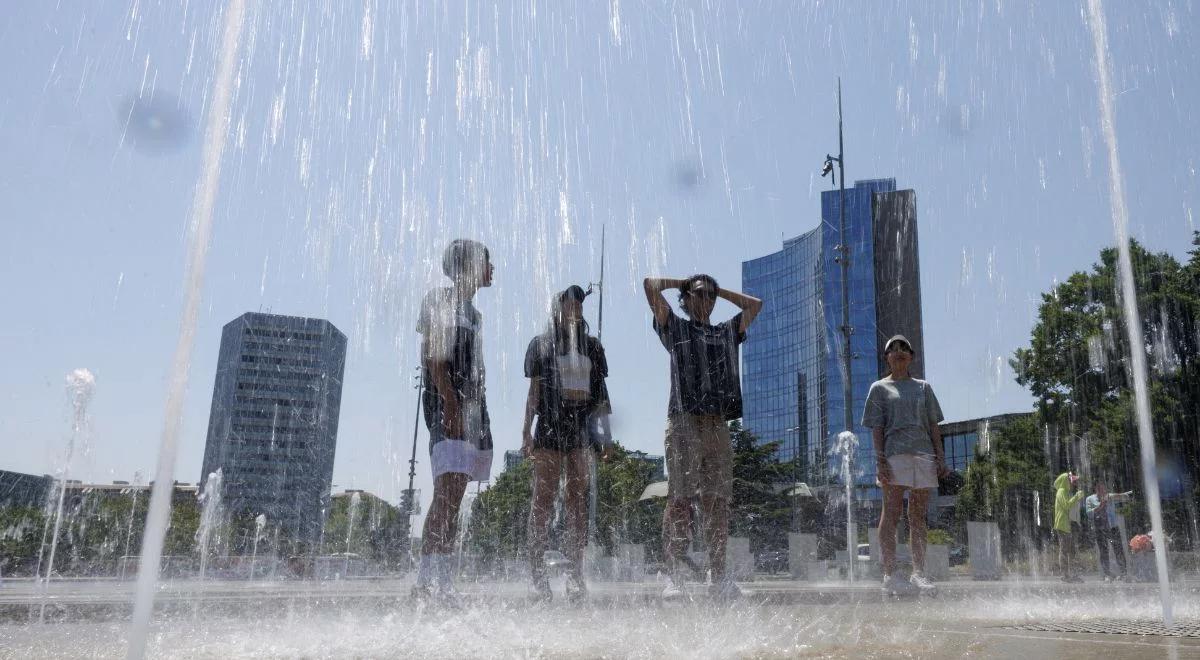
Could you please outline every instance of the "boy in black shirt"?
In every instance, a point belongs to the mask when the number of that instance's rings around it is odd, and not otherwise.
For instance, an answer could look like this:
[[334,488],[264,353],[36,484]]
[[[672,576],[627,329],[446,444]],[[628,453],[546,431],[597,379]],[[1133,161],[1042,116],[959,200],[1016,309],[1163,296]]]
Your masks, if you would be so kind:
[[[741,592],[726,575],[726,545],[728,534],[728,514],[732,483],[732,448],[726,421],[742,417],[738,346],[744,341],[747,329],[762,307],[762,300],[739,293],[720,289],[713,277],[701,274],[684,279],[646,278],[643,287],[653,315],[653,327],[671,357],[671,388],[665,446],[668,472],[668,501],[663,520],[663,550],[673,581],[663,594],[667,599],[682,595],[678,565],[688,545],[692,504],[697,498],[703,512],[703,530],[708,548],[711,577],[710,595],[719,600],[731,600]],[[742,309],[734,318],[714,326],[709,321],[718,296]],[[679,288],[679,303],[689,320],[676,316],[662,293],[668,288]]]

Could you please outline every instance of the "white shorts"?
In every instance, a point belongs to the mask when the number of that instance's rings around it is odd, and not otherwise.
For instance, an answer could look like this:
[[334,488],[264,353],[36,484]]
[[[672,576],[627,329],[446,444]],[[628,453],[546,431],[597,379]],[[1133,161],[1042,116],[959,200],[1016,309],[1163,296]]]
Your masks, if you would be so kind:
[[493,454],[492,449],[482,450],[473,444],[462,440],[450,439],[441,439],[431,446],[431,464],[434,478],[445,473],[461,473],[469,475],[469,479],[475,481],[489,481]]
[[938,487],[937,465],[935,456],[927,454],[904,454],[891,456],[887,458],[892,474],[891,485],[908,488],[919,489],[932,489]]

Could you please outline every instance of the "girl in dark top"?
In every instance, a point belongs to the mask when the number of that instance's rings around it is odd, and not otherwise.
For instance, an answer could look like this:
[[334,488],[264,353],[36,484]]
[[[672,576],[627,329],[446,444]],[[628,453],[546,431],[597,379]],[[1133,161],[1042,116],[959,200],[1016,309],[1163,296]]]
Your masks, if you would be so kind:
[[589,421],[594,415],[610,413],[610,407],[606,385],[607,365],[603,348],[598,339],[588,334],[588,326],[583,317],[582,302],[587,293],[574,285],[554,297],[548,330],[531,341],[525,359],[525,375],[531,379],[523,430],[523,453],[531,459],[533,468],[532,501],[528,532],[529,554],[535,599],[550,600],[551,592],[545,569],[544,553],[548,543],[549,525],[561,477],[565,470],[563,510],[566,516],[567,536],[563,551],[571,563],[567,584],[568,599],[578,600],[587,594],[582,574],[583,554],[587,536],[586,497],[588,486]]

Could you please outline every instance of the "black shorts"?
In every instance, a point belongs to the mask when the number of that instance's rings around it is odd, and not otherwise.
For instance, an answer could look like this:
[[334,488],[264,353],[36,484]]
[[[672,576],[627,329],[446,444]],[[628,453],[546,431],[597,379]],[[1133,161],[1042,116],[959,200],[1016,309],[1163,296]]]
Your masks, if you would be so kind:
[[565,403],[550,414],[546,415],[539,415],[534,435],[534,449],[550,449],[568,452],[588,445],[588,421],[594,406],[589,403],[576,405]]

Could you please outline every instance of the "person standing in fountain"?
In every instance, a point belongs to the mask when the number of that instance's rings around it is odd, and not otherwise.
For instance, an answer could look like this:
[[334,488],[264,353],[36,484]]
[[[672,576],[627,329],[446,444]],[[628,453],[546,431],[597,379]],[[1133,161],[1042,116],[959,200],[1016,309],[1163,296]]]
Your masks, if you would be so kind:
[[493,446],[485,397],[480,314],[473,304],[473,298],[478,289],[491,286],[494,269],[487,248],[479,242],[457,238],[446,248],[442,261],[443,272],[451,281],[451,286],[429,290],[422,303],[416,330],[421,334],[422,404],[425,421],[430,434],[430,455],[434,481],[433,498],[425,520],[416,586],[413,590],[414,598],[427,598],[436,594],[447,605],[458,606],[460,598],[453,585],[451,553],[456,536],[459,509],[468,481],[486,481],[490,475]]
[[1063,581],[1074,583],[1083,582],[1081,578],[1072,571],[1072,564],[1075,558],[1075,542],[1071,526],[1070,511],[1084,495],[1081,489],[1072,495],[1069,491],[1077,485],[1078,477],[1071,472],[1064,472],[1057,477],[1053,483],[1056,490],[1054,510],[1054,531],[1058,538],[1059,558]]
[[564,553],[571,562],[566,586],[568,600],[577,601],[586,596],[586,585],[582,571],[587,533],[588,451],[607,447],[590,447],[589,422],[594,414],[608,414],[611,410],[605,381],[608,371],[604,350],[599,340],[589,334],[582,304],[586,294],[579,286],[572,285],[554,297],[547,331],[530,341],[525,358],[525,374],[530,380],[524,423],[522,452],[533,461],[532,501],[528,527],[528,547],[534,599],[548,602],[552,596],[547,576],[544,555],[548,545],[549,527],[561,478],[565,470],[563,501],[567,531]]
[[[665,445],[668,480],[668,498],[663,521],[663,551],[672,581],[663,593],[665,599],[683,596],[681,567],[690,539],[690,524],[693,501],[699,501],[711,575],[710,595],[719,602],[737,598],[741,591],[726,574],[726,550],[729,522],[729,505],[732,493],[732,447],[727,421],[741,417],[742,407],[738,347],[745,339],[748,328],[761,309],[762,300],[720,288],[713,277],[701,274],[684,279],[645,278],[644,290],[653,315],[653,327],[670,356],[671,385]],[[709,321],[718,297],[735,304],[741,311],[731,319],[713,326]],[[684,321],[674,313],[662,292],[675,287],[679,290],[678,302],[689,319]]]
[[[1100,565],[1105,581],[1127,580],[1126,562],[1120,538],[1117,517],[1114,504],[1126,501],[1132,491],[1124,493],[1109,493],[1105,481],[1097,481],[1094,493],[1086,498],[1084,505],[1092,525],[1098,552]],[[1109,558],[1111,549],[1119,572],[1111,571]]]
[[[908,372],[914,356],[912,346],[903,335],[895,335],[884,345],[889,374],[871,385],[860,424],[871,429],[877,464],[877,479],[883,490],[883,509],[878,528],[883,572],[883,590],[885,594],[901,594],[914,592],[931,593],[937,589],[925,575],[925,556],[928,502],[932,492],[938,485],[939,476],[948,473],[944,460],[941,433],[938,425],[944,418],[936,396],[929,383],[912,377]],[[908,519],[913,570],[907,582],[896,573],[897,524],[900,519],[906,493],[908,500]]]

